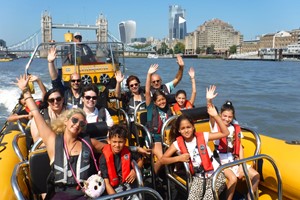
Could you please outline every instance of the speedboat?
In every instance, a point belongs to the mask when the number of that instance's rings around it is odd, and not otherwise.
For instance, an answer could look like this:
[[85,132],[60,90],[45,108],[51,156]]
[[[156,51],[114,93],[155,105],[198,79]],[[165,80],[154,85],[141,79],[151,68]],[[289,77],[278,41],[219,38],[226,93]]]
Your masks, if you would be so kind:
[[[120,108],[121,102],[114,97],[114,90],[116,82],[114,73],[118,70],[125,72],[124,45],[121,43],[113,43],[88,42],[84,43],[64,42],[41,43],[36,47],[25,68],[26,74],[37,64],[34,60],[38,57],[41,59],[46,58],[48,49],[52,46],[56,46],[58,57],[55,64],[58,68],[63,80],[67,86],[70,81],[70,74],[77,72],[80,74],[83,84],[95,83],[104,94],[103,98],[107,105],[115,123],[122,123],[129,127],[129,118],[126,112]],[[242,143],[244,147],[245,158],[234,162],[231,165],[251,163],[256,169],[260,173],[261,179],[258,192],[252,195],[253,199],[300,199],[300,173],[297,172],[300,165],[300,160],[298,154],[300,151],[300,143],[296,141],[288,142],[259,134],[244,126],[242,130],[244,136]],[[45,180],[48,175],[44,173],[49,165],[49,161],[44,149],[39,149],[39,143],[33,145],[32,149],[28,152],[26,146],[26,127],[19,122],[13,123],[6,122],[2,128],[0,134],[0,199],[39,199],[42,192],[45,192]],[[165,166],[165,170],[166,180],[164,189],[165,199],[172,199],[172,191],[174,187],[171,183],[175,184],[175,189],[186,195],[189,190],[191,178],[187,165],[185,165],[185,173],[178,176],[170,166]],[[151,187],[145,186],[143,182],[146,175],[139,172],[138,177],[139,187],[128,191],[119,193],[115,195],[99,197],[98,199],[107,199],[118,198],[132,194],[142,194],[146,193],[156,199],[162,199],[161,194],[156,191],[156,178],[151,167],[155,159],[151,155],[150,164],[150,171]],[[193,117],[196,122],[196,127],[197,131],[209,131],[208,117],[206,112],[206,108],[201,107],[184,111]],[[135,123],[141,134],[129,137],[129,140],[135,140],[139,145],[138,137],[142,137],[147,134],[151,137],[149,132],[145,126],[145,116],[146,112],[142,103],[136,108],[135,115]],[[68,53],[71,46],[76,50],[76,45],[88,45],[93,53],[90,55],[75,56],[73,60],[69,60]],[[246,176],[238,190],[242,195],[252,190],[249,184],[249,177]],[[178,116],[173,116],[164,123],[162,131],[162,138],[166,138],[172,122]],[[104,126],[95,126],[88,127],[89,130],[98,132]],[[32,158],[42,157],[42,161],[38,160],[38,165],[31,165]],[[216,171],[215,176],[222,170],[231,166],[223,165]],[[169,145],[167,140],[163,140],[164,151]],[[22,108],[17,104],[12,112]],[[152,143],[151,139],[146,146],[151,147]],[[217,194],[214,198],[218,199]]]
[[13,60],[12,58],[0,58],[0,62],[9,62]]
[[149,53],[147,57],[148,58],[157,59],[158,57],[158,55],[157,54],[153,54]]

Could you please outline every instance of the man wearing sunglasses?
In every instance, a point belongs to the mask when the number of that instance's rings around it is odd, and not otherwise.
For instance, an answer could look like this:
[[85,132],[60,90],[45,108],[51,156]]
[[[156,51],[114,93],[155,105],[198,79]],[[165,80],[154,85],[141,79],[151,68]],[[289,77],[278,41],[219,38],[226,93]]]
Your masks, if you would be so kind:
[[51,47],[48,51],[48,66],[49,72],[51,79],[53,88],[57,88],[63,91],[64,93],[65,105],[67,105],[69,109],[70,108],[82,107],[82,102],[80,97],[81,91],[81,79],[79,74],[78,73],[74,73],[70,75],[70,87],[67,87],[63,85],[62,81],[61,76],[59,76],[56,68],[54,62],[56,58],[56,49],[55,47]]
[[162,84],[162,80],[159,74],[152,74],[151,77],[151,86],[150,90],[152,95],[156,90],[160,90],[163,92],[167,95],[171,93],[172,91],[178,84],[181,80],[182,78],[184,67],[184,63],[182,58],[178,53],[177,58],[177,63],[179,67],[178,71],[174,79],[171,81],[165,84]]

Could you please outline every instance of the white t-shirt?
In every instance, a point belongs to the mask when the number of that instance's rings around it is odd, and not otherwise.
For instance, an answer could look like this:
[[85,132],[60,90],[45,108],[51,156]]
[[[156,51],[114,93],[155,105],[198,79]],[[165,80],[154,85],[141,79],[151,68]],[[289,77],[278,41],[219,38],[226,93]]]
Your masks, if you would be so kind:
[[[194,137],[191,142],[185,142],[186,146],[191,158],[192,163],[194,167],[198,167],[200,166],[202,162],[197,146],[197,141],[196,137]],[[213,154],[211,150],[208,145],[207,146],[209,136],[209,132],[203,132],[207,150],[210,158],[211,156],[212,158]],[[213,163],[213,168],[216,169],[219,167],[219,163],[214,159],[213,158],[212,165]],[[173,143],[176,149],[179,153],[181,153],[177,141],[174,141]],[[213,170],[208,172],[207,173],[208,177],[211,176],[214,171]]]
[[[98,118],[98,116],[99,110],[95,108],[94,112],[92,113],[87,114],[86,119],[88,123],[93,123],[97,122]],[[113,120],[107,109],[105,107],[106,122],[108,127],[112,127],[113,125]]]

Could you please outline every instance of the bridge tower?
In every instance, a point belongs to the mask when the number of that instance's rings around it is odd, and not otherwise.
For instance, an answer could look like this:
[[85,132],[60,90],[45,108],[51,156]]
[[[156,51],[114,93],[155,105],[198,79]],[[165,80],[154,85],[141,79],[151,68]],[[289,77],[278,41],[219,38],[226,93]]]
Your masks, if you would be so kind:
[[42,39],[42,43],[48,42],[52,40],[52,18],[48,12],[46,10],[44,13],[43,11],[41,22],[41,29]]
[[103,14],[102,15],[101,13],[96,21],[96,25],[98,28],[96,31],[96,33],[97,41],[102,42],[107,42],[108,40],[108,22],[106,18],[105,18]]

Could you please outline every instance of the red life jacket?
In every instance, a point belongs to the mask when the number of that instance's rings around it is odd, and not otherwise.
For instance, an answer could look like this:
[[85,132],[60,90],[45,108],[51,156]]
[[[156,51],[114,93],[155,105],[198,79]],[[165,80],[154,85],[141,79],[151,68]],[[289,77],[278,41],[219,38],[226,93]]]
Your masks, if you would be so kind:
[[[112,187],[115,187],[119,185],[119,179],[115,166],[114,159],[114,155],[111,148],[111,145],[108,144],[104,146],[103,151],[102,151],[105,158],[108,172],[109,180]],[[126,147],[124,147],[121,152],[121,159],[122,179],[122,184],[123,182],[124,184],[125,180],[129,174],[131,169],[130,166],[131,162],[131,155],[129,149]]]
[[[241,142],[241,138],[240,132],[241,134],[241,129],[239,125],[237,124],[233,124],[235,130],[234,131],[234,138],[233,151],[231,153],[234,155],[239,156],[240,146]],[[217,148],[220,153],[226,153],[228,152],[228,148],[227,137],[222,137],[224,138],[219,139],[219,143],[218,148]],[[217,125],[219,132],[219,126]]]
[[[204,138],[203,132],[196,132],[195,134],[197,142],[198,151],[202,162],[201,164],[206,172],[209,171],[213,170],[213,166],[209,155],[207,149],[206,144]],[[188,153],[188,151],[183,138],[184,137],[180,136],[176,138],[181,153]],[[194,174],[194,169],[191,160],[189,162],[189,167],[192,174]]]
[[[186,100],[185,103],[184,109],[189,109],[193,108],[193,105],[189,102],[191,101]],[[176,113],[182,109],[179,105],[180,104],[176,103],[173,105],[173,109]]]

